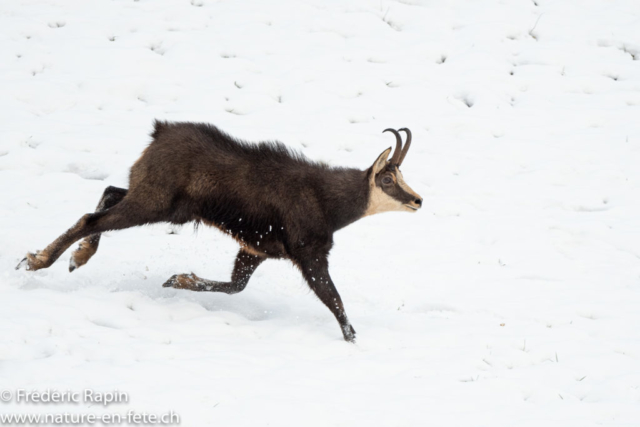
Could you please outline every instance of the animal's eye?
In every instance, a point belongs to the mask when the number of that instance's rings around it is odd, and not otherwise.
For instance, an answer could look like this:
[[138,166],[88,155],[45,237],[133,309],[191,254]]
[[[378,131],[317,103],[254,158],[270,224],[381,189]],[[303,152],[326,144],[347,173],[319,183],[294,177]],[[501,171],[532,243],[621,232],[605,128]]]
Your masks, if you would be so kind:
[[393,181],[391,177],[387,176],[383,178],[382,181],[383,184],[387,184],[387,185],[392,183]]

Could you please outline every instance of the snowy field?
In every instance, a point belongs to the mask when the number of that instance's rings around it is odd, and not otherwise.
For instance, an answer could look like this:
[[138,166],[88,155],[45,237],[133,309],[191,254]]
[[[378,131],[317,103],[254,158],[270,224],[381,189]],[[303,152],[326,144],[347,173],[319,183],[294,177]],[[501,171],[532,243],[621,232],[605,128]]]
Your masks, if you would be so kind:
[[[489,0],[485,1],[387,0],[225,0],[2,0],[0,12],[0,390],[125,390],[131,402],[108,406],[0,404],[0,413],[178,412],[183,426],[640,426],[640,5],[637,0]],[[356,344],[346,343],[333,316],[308,289],[298,271],[285,261],[268,261],[259,268],[245,291],[237,295],[194,293],[161,287],[172,274],[193,272],[205,278],[227,280],[238,246],[216,230],[186,226],[176,231],[163,224],[105,234],[97,255],[84,268],[68,273],[69,251],[49,269],[31,272],[13,270],[26,252],[43,248],[87,212],[92,212],[106,185],[127,186],[128,170],[147,144],[153,118],[212,122],[234,136],[252,141],[279,140],[309,157],[335,165],[367,168],[394,139],[382,129],[410,127],[415,139],[402,168],[407,183],[424,198],[424,208],[416,214],[392,213],[368,217],[337,233],[330,261],[332,274],[358,336]]]

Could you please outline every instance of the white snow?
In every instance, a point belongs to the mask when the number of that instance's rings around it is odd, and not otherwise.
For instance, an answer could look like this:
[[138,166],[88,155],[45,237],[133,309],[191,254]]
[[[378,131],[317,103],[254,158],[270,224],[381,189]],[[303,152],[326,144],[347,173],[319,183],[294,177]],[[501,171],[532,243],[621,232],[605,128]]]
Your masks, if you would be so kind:
[[[0,11],[0,389],[126,391],[131,401],[108,406],[0,404],[0,412],[178,412],[184,426],[640,426],[640,9],[637,0],[489,0],[485,1],[383,0],[271,0],[222,1],[206,0],[3,0]],[[357,345],[345,343],[334,316],[309,292],[298,271],[285,261],[268,261],[258,269],[245,291],[233,296],[166,289],[160,285],[173,274],[192,272],[213,280],[228,279],[238,245],[215,229],[170,228],[165,224],[105,234],[97,255],[85,266],[68,274],[69,250],[51,268],[33,273],[13,270],[26,252],[43,248],[85,213],[93,211],[106,185],[127,186],[128,169],[146,146],[153,118],[212,122],[234,136],[249,140],[279,140],[311,158],[334,165],[367,168],[394,139],[382,129],[410,127],[415,139],[402,168],[406,182],[424,198],[424,208],[415,214],[391,213],[368,217],[337,233],[330,268],[357,334]]]

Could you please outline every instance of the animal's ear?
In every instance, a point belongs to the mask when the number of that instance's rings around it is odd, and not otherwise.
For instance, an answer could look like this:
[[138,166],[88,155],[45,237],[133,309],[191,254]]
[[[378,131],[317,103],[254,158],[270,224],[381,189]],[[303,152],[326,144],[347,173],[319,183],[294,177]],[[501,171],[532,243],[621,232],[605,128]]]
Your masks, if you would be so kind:
[[392,148],[390,147],[381,153],[373,164],[371,168],[372,170],[372,176],[373,178],[377,174],[382,170],[383,170],[387,163],[387,160],[391,152]]

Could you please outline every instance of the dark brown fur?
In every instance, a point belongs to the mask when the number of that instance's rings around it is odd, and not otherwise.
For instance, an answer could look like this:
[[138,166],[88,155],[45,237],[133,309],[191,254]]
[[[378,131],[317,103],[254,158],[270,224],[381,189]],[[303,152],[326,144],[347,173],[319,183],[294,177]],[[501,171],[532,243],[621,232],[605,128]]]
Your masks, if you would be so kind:
[[[163,221],[181,224],[193,221],[216,227],[236,239],[241,246],[230,282],[209,281],[194,275],[174,275],[163,286],[199,291],[238,292],[245,287],[252,273],[265,258],[286,258],[298,266],[310,287],[337,318],[346,340],[354,341],[355,333],[346,316],[341,299],[329,275],[327,257],[333,243],[333,233],[364,216],[376,212],[372,202],[372,192],[377,185],[376,200],[383,196],[387,202],[418,209],[422,200],[406,186],[399,186],[395,175],[400,170],[381,156],[372,167],[364,171],[347,168],[334,168],[314,162],[276,142],[251,144],[235,140],[212,125],[196,123],[170,123],[156,121],[151,143],[131,169],[129,190],[107,187],[95,213],[84,216],[70,229],[41,252],[27,255],[20,265],[32,270],[49,267],[74,241],[85,238],[71,257],[70,272],[86,263],[97,250],[101,232]],[[393,184],[384,185],[379,182],[385,174],[393,176]]]

